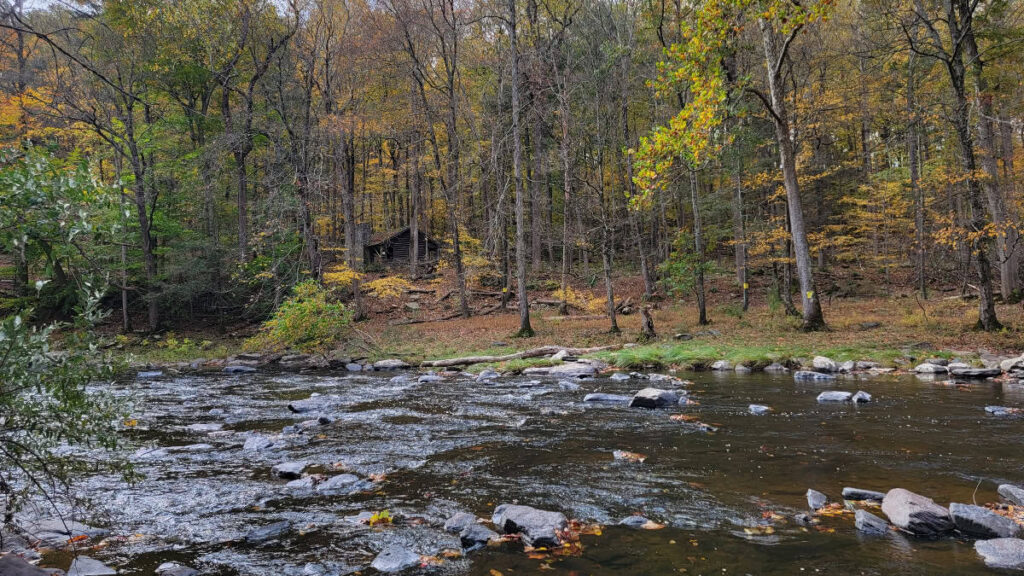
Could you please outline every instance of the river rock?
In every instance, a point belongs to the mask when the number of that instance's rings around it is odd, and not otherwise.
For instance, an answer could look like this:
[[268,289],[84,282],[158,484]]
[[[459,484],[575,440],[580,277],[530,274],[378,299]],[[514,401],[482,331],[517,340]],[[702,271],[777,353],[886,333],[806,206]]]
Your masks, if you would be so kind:
[[768,406],[757,404],[752,404],[748,406],[748,413],[755,415],[764,415],[770,413],[772,409]]
[[881,492],[866,490],[850,487],[844,487],[842,491],[843,498],[847,500],[858,501],[874,501],[881,502],[884,498],[886,494]]
[[1012,538],[1020,534],[1021,528],[1017,523],[988,509],[979,506],[957,503],[951,503],[949,507],[950,514],[958,530],[964,535],[977,538]]
[[459,533],[460,540],[464,549],[474,549],[483,545],[493,539],[499,538],[498,533],[483,525],[475,522],[462,529]]
[[74,558],[67,573],[67,576],[116,576],[117,571],[97,560],[86,556],[79,556]]
[[411,366],[406,362],[399,359],[385,359],[373,363],[372,367],[376,370],[392,370],[407,369]]
[[407,569],[419,566],[421,562],[421,556],[413,551],[397,545],[393,545],[387,547],[376,556],[371,565],[376,571],[384,573],[394,573],[403,571]]
[[982,379],[1000,376],[1002,372],[998,367],[994,368],[956,368],[949,370],[952,377],[965,379]]
[[291,462],[285,462],[274,465],[271,470],[273,474],[279,478],[287,480],[292,480],[301,477],[303,470],[307,467],[307,462],[296,461]]
[[564,391],[576,391],[580,389],[580,385],[576,383],[566,380],[561,380],[558,384],[560,389]]
[[833,373],[838,371],[838,367],[835,361],[827,357],[821,356],[815,356],[812,361],[813,368],[822,372]]
[[617,381],[626,381],[631,379],[630,375],[622,373],[615,373],[610,376],[610,380]]
[[844,402],[851,401],[853,394],[845,391],[826,391],[821,393],[817,397],[817,402],[822,403]]
[[859,391],[852,396],[851,401],[855,403],[867,403],[872,401],[872,396],[868,393],[863,391]]
[[288,410],[294,413],[305,413],[317,411],[324,409],[329,402],[329,397],[318,395],[314,395],[306,399],[292,401],[287,406]]
[[69,540],[77,541],[84,538],[93,539],[103,538],[109,534],[107,530],[89,526],[80,522],[68,519],[63,520],[59,518],[47,518],[30,522],[21,527],[26,535],[33,541],[38,541],[40,546],[52,548],[58,548],[67,544]]
[[457,534],[459,533],[467,527],[478,523],[478,520],[476,516],[472,514],[464,512],[459,512],[446,520],[443,527],[446,532]]
[[597,372],[596,367],[592,364],[581,362],[567,362],[565,363],[548,367],[537,367],[529,368],[523,371],[524,375],[536,374],[545,375],[562,378],[587,378],[594,377]]
[[679,396],[674,392],[661,389],[648,387],[641,390],[635,394],[630,402],[630,407],[657,408],[671,405],[678,402]]
[[936,374],[947,373],[949,369],[945,366],[927,362],[917,365],[912,371],[919,374]]
[[45,570],[37,567],[27,562],[20,557],[13,554],[10,554],[0,557],[0,573],[4,576],[51,576],[54,570]]
[[305,476],[288,482],[285,484],[285,488],[291,490],[312,490],[314,487],[315,481],[312,476]]
[[432,372],[418,376],[417,383],[433,383],[443,381],[444,379],[443,377]]
[[243,451],[261,451],[270,449],[275,447],[275,442],[272,438],[259,434],[255,434],[247,438],[243,446]]
[[172,562],[168,562],[160,565],[156,568],[156,572],[157,576],[197,576],[200,572],[193,568]]
[[138,372],[136,378],[139,379],[149,379],[162,377],[164,375],[163,371],[157,370],[152,371],[142,371]]
[[479,373],[475,379],[477,382],[491,380],[500,377],[500,373],[495,370],[490,368],[486,368]]
[[640,528],[648,524],[650,521],[649,519],[641,515],[633,515],[629,516],[618,522],[618,525],[625,526],[632,528]]
[[828,502],[828,497],[823,493],[812,489],[808,489],[806,495],[808,506],[812,511],[822,509]]
[[344,367],[346,371],[351,372],[361,372],[363,368],[362,364],[351,362],[346,363]]
[[883,499],[882,509],[893,524],[902,530],[918,536],[931,537],[936,537],[951,531],[955,526],[948,510],[928,498],[901,488],[896,488],[889,491]]
[[785,366],[777,362],[773,362],[764,368],[764,371],[770,373],[782,373],[787,372],[790,370]]
[[583,402],[590,402],[615,403],[626,403],[631,402],[632,398],[624,395],[601,393],[589,393],[584,397]]
[[869,535],[883,535],[889,533],[889,523],[882,519],[862,509],[855,510],[855,525],[858,530]]
[[320,492],[348,492],[353,491],[360,487],[360,479],[356,476],[352,474],[339,474],[331,477],[317,485],[316,489]]
[[245,537],[246,542],[252,544],[258,544],[277,539],[289,533],[291,529],[291,524],[287,521],[281,521],[254,529],[248,532]]
[[999,368],[1004,372],[1009,372],[1016,370],[1024,369],[1024,356],[1019,356],[1021,357],[1012,358],[1004,360],[999,364]]
[[984,408],[985,412],[993,415],[1002,417],[1005,416],[1011,416],[1015,415],[1019,413],[1019,409],[1003,406],[997,406],[991,405]]
[[186,431],[197,433],[206,433],[219,431],[223,428],[223,424],[219,423],[195,423],[185,427]]
[[986,565],[992,568],[1019,570],[1024,570],[1024,540],[1013,538],[1000,538],[989,540],[980,540],[975,543],[975,550],[984,560]]
[[998,486],[997,491],[1000,496],[1012,504],[1018,506],[1024,506],[1024,487],[1008,484],[1003,484]]
[[835,375],[809,371],[802,371],[794,372],[793,376],[795,381],[831,381],[836,379]]
[[855,361],[850,360],[843,362],[838,365],[838,372],[845,374],[852,373],[857,369]]
[[719,360],[711,364],[710,369],[714,371],[728,371],[733,369],[733,365],[729,361],[725,360]]
[[252,366],[242,365],[231,365],[224,367],[223,371],[230,374],[241,374],[252,373],[256,372],[256,368]]
[[738,374],[749,374],[753,372],[753,369],[748,366],[741,364],[737,364],[735,367],[735,372]]
[[506,534],[520,533],[525,544],[538,547],[543,546],[559,546],[561,542],[558,531],[563,530],[567,527],[568,521],[564,514],[557,512],[540,510],[533,507],[509,504],[502,504],[495,509],[492,520],[495,525]]

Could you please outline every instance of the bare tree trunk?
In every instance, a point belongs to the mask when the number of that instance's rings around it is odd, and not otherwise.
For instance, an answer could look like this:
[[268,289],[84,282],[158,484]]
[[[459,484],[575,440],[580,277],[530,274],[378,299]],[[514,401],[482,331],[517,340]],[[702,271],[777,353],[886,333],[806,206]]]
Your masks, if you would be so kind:
[[411,148],[413,172],[411,180],[409,204],[410,202],[410,230],[412,245],[410,256],[410,278],[414,280],[418,278],[418,262],[420,246],[419,239],[419,202],[421,178],[420,166],[419,137],[414,134],[414,142]]
[[704,245],[702,233],[702,226],[698,194],[698,183],[696,170],[689,168],[689,176],[691,199],[691,204],[693,215],[693,227],[695,262],[694,277],[695,283],[694,287],[698,306],[699,320],[699,325],[706,325],[710,322],[707,317],[705,288],[704,281]]
[[773,118],[780,157],[780,165],[787,197],[792,242],[801,291],[803,328],[809,331],[823,329],[825,325],[819,298],[815,289],[810,251],[806,233],[795,162],[795,148],[789,120],[789,115],[784,96],[780,66],[786,55],[779,50],[777,33],[768,21],[761,19],[760,24],[768,73],[768,84],[771,102],[770,114]]
[[742,290],[742,311],[747,312],[749,305],[749,286],[747,278],[747,249],[745,229],[742,181],[742,161],[738,156],[736,160],[734,206],[734,252],[737,280]]
[[531,256],[531,270],[535,273],[540,271],[542,264],[543,221],[542,216],[542,188],[546,177],[544,173],[544,140],[541,127],[542,115],[540,97],[536,92],[532,96],[532,101],[530,137],[533,166],[531,182],[530,204]]
[[918,290],[922,299],[927,300],[928,296],[927,290],[926,263],[927,252],[925,244],[925,203],[924,192],[919,183],[920,176],[919,139],[918,135],[919,119],[917,114],[916,91],[916,81],[914,75],[914,66],[917,56],[914,52],[910,53],[908,63],[906,93],[907,116],[908,120],[906,135],[906,142],[911,193],[914,199],[915,213],[915,243],[917,278]]
[[520,128],[520,58],[517,35],[517,15],[516,0],[508,0],[508,25],[512,56],[512,74],[511,95],[513,155],[515,196],[516,244],[517,285],[520,321],[517,337],[530,337],[534,335],[530,320],[529,305],[526,280],[527,274],[527,252],[525,234],[525,205],[522,178],[522,148]]
[[619,333],[620,329],[617,323],[615,298],[612,280],[611,241],[611,234],[607,215],[604,215],[602,225],[602,260],[604,280],[606,292],[606,306],[610,324],[609,333]]

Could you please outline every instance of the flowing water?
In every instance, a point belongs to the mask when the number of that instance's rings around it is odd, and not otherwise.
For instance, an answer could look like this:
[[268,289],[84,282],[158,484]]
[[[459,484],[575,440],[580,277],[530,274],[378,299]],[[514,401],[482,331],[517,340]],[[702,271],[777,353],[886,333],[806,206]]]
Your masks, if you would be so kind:
[[[460,545],[440,527],[453,512],[468,511],[489,519],[495,505],[509,501],[564,512],[568,517],[605,525],[600,534],[583,536],[580,555],[549,560],[532,558],[512,545],[482,550],[417,571],[434,574],[502,575],[763,574],[989,574],[968,540],[918,540],[898,535],[863,537],[854,528],[852,515],[825,518],[819,526],[803,527],[790,518],[806,508],[805,491],[812,487],[838,499],[844,485],[882,491],[901,486],[941,502],[995,502],[998,482],[1024,482],[1024,419],[994,417],[983,412],[984,405],[1024,406],[1024,386],[987,382],[959,385],[910,377],[841,377],[834,383],[799,383],[789,375],[681,374],[697,404],[654,410],[582,402],[589,391],[629,394],[646,385],[643,380],[582,379],[579,390],[564,390],[555,379],[513,377],[480,384],[465,376],[419,384],[413,376],[261,373],[248,375],[197,375],[118,383],[116,393],[130,398],[138,423],[130,438],[144,447],[134,459],[145,480],[130,487],[109,476],[84,481],[111,531],[127,538],[90,554],[130,574],[150,574],[163,561],[180,561],[210,574],[263,576],[370,573],[369,562],[386,545],[399,544],[428,556]],[[351,495],[289,489],[269,471],[276,462],[308,461],[311,473],[353,473],[365,480]],[[242,450],[253,434],[278,435],[282,428],[316,416],[290,413],[287,404],[318,393],[334,423],[279,437],[271,450]],[[864,390],[875,396],[871,404],[822,405],[814,399],[823,389]],[[295,528],[283,538],[259,545],[243,542],[247,531],[285,519]],[[397,518],[393,525],[370,527],[353,518],[361,513],[388,510]],[[614,524],[635,513],[667,526],[645,531]],[[613,459],[615,449],[646,454],[643,464]],[[746,412],[750,403],[771,405],[773,413],[757,417]],[[688,414],[718,430],[710,433],[693,421],[672,420],[673,414]],[[771,513],[785,517],[764,530]]]

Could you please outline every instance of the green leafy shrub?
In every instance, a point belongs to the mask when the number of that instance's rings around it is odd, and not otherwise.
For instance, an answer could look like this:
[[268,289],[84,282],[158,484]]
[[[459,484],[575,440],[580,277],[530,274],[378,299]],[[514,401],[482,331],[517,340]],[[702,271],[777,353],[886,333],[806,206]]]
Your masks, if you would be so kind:
[[310,353],[328,350],[338,345],[347,335],[351,326],[352,314],[343,303],[329,301],[327,292],[313,280],[307,280],[296,285],[293,290],[293,295],[280,306],[271,319],[265,322],[258,334],[246,342],[246,347],[253,350],[268,350],[273,351],[294,350]]

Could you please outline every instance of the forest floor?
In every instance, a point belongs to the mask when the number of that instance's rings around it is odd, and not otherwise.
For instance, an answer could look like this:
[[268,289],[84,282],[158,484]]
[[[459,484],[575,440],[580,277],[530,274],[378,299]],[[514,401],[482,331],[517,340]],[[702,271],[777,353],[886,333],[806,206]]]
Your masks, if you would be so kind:
[[[754,284],[749,311],[739,309],[740,294],[731,275],[721,275],[710,278],[708,311],[711,323],[700,327],[693,298],[654,301],[652,314],[658,338],[639,346],[640,314],[617,315],[620,332],[611,334],[607,317],[577,308],[570,316],[560,316],[555,305],[531,305],[531,322],[536,335],[527,339],[514,337],[519,321],[517,309],[495,309],[499,299],[482,288],[472,301],[475,315],[467,319],[450,317],[457,309],[457,297],[448,293],[446,280],[417,283],[415,291],[386,300],[363,297],[369,318],[356,324],[350,354],[372,360],[398,357],[414,364],[426,360],[475,355],[501,355],[545,345],[572,347],[620,346],[625,349],[602,356],[625,368],[665,366],[701,368],[719,359],[754,365],[824,355],[837,360],[871,360],[892,366],[905,365],[919,358],[939,356],[975,359],[985,355],[1020,354],[1024,349],[1024,305],[998,305],[998,316],[1007,328],[995,333],[976,332],[977,300],[960,298],[948,287],[924,301],[915,296],[912,287],[878,288],[883,283],[864,281],[862,291],[882,291],[872,295],[825,299],[823,305],[828,331],[808,333],[799,330],[799,320],[785,315],[781,307],[768,304],[766,287]],[[124,347],[138,362],[158,363],[207,358],[223,358],[242,350],[245,337],[255,332],[256,325],[227,334],[211,330],[188,330],[153,338],[134,338]],[[643,287],[636,277],[624,276],[616,281],[616,294],[637,302]],[[511,371],[546,360],[513,360],[498,367]],[[531,292],[531,300],[554,300],[549,290]],[[580,286],[577,291],[597,299],[600,289]]]

